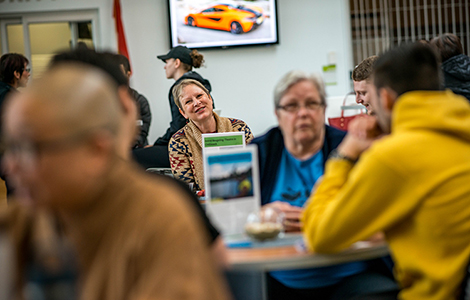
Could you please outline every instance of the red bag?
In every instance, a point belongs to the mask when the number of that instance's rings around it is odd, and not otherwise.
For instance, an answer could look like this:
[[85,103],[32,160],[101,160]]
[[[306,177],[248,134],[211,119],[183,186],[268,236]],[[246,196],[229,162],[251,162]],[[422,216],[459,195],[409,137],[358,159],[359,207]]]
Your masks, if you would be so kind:
[[[364,115],[364,113],[362,110],[363,107],[359,105],[346,106],[345,104],[347,99],[349,95],[354,95],[354,93],[350,91],[345,97],[343,101],[343,105],[341,107],[341,116],[339,117],[332,118],[328,118],[329,125],[336,128],[341,130],[346,131],[348,130],[348,126],[350,121],[359,116]],[[349,116],[344,116],[344,111],[348,109],[360,109],[361,113],[355,115]]]

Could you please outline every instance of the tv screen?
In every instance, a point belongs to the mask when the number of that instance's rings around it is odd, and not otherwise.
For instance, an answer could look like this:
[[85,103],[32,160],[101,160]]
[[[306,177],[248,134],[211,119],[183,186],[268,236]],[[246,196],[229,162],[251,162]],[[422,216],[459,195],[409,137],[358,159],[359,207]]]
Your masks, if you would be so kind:
[[189,48],[202,48],[225,47],[248,45],[257,45],[278,44],[277,9],[276,0],[231,1],[189,0],[169,0],[169,13],[171,48],[179,45],[183,45]]

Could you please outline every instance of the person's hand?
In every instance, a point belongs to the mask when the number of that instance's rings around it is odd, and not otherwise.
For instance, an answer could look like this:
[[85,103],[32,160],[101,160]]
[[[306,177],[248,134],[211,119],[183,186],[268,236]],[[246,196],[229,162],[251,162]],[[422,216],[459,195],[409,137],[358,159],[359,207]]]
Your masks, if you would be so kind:
[[303,209],[299,207],[293,206],[285,202],[280,201],[277,201],[264,205],[265,208],[269,207],[274,209],[284,214],[284,230],[287,232],[296,232],[301,231],[301,227],[300,216],[303,210]]
[[365,117],[356,118],[349,123],[348,128],[348,133],[342,143],[338,147],[338,152],[343,155],[344,155],[353,159],[358,159],[361,154],[366,150],[378,139],[383,136],[383,134],[379,127],[377,120],[374,116],[363,116]]
[[365,241],[374,242],[381,242],[385,240],[385,236],[383,232],[378,232],[374,234]]

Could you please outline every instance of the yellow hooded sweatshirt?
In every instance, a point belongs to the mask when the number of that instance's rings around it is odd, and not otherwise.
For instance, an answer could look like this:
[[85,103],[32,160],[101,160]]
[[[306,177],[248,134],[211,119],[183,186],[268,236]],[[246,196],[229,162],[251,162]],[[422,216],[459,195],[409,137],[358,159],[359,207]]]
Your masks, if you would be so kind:
[[327,163],[323,181],[311,199],[303,215],[305,239],[310,250],[321,253],[331,253],[343,250],[355,242],[369,237],[380,230],[384,232],[395,263],[395,276],[402,288],[399,299],[455,299],[470,257],[470,103],[463,97],[455,95],[449,91],[414,91],[406,93],[399,98],[394,108],[392,122],[392,133],[378,141],[362,155],[356,165],[342,159],[331,159]]

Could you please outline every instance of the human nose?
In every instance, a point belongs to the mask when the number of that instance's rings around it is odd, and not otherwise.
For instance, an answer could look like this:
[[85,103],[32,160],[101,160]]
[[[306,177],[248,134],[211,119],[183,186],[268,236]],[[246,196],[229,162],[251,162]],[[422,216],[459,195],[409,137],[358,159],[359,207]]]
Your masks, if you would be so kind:
[[307,114],[309,110],[306,105],[301,104],[301,105],[298,106],[298,109],[297,114],[300,115],[305,115]]
[[201,100],[196,97],[193,102],[195,107],[196,106],[197,106],[201,104],[202,103]]

